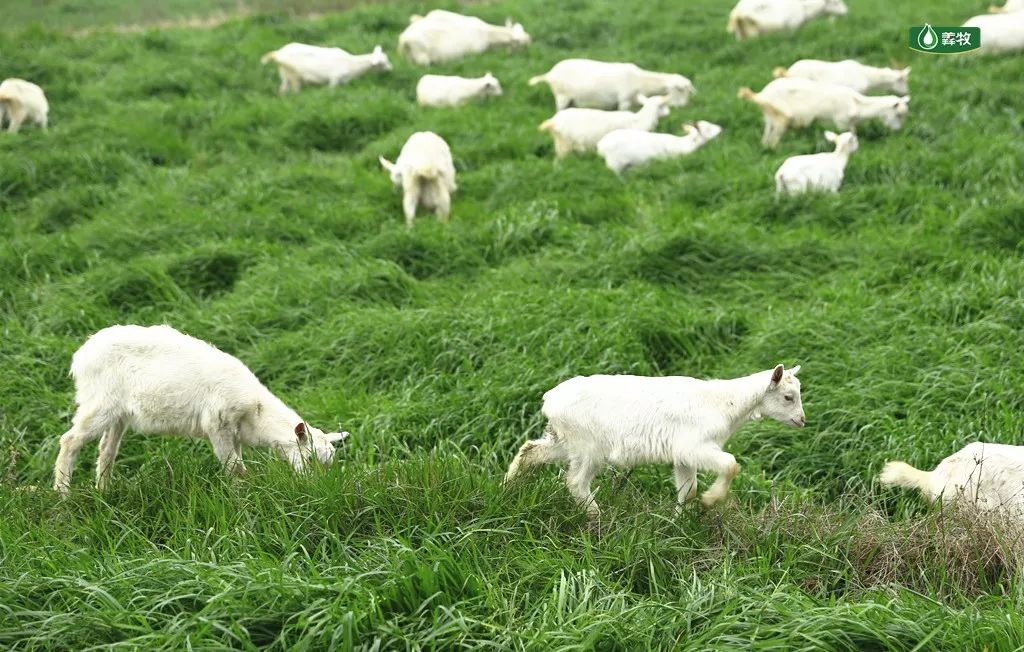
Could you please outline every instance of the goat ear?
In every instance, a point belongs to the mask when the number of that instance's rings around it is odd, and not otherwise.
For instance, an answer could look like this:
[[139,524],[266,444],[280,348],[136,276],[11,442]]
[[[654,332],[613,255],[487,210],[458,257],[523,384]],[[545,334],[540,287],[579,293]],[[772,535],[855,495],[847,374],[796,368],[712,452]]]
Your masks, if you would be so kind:
[[296,436],[298,441],[301,443],[305,442],[307,435],[307,430],[305,422],[300,422],[294,427],[294,432]]
[[510,17],[507,17],[505,23],[505,27],[508,28],[513,28],[515,24],[514,20]]
[[790,369],[789,371],[791,375],[796,376],[799,372],[801,368],[801,366],[800,365],[796,365],[796,366]]
[[641,104],[645,104],[648,99],[648,97],[642,93],[638,93],[636,97],[637,102]]
[[825,131],[824,133],[826,140],[833,143],[836,142],[837,136],[838,138],[837,134],[831,131]]
[[908,79],[911,71],[911,67],[909,66],[901,70],[901,77],[904,79]]
[[379,161],[381,165],[385,170],[389,172],[393,170],[394,164],[386,159],[382,156],[379,156]]
[[381,45],[376,45],[373,51],[374,54],[380,54],[383,52],[382,47]]
[[778,364],[774,369],[772,375],[770,387],[774,388],[781,380],[783,376],[784,371],[784,367],[782,364]]

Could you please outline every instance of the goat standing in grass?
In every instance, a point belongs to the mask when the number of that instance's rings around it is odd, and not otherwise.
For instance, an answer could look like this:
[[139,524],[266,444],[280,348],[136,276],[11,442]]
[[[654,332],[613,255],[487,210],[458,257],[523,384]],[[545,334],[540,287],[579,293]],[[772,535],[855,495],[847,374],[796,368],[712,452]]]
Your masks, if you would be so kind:
[[106,328],[92,335],[73,356],[71,370],[75,382],[77,407],[72,426],[60,439],[60,450],[54,468],[54,489],[61,494],[68,494],[76,458],[84,444],[100,437],[96,474],[97,489],[105,488],[124,433],[129,427],[141,434],[177,434],[209,440],[219,461],[230,473],[245,473],[241,452],[243,445],[271,447],[301,472],[312,456],[325,464],[334,460],[334,443],[349,436],[344,432],[326,434],[310,425],[268,390],[241,361],[209,344],[166,326],[117,325]]
[[730,380],[703,380],[687,377],[646,377],[626,375],[600,375],[571,378],[544,394],[542,411],[547,420],[543,437],[523,443],[508,469],[504,482],[511,482],[526,468],[552,462],[568,462],[566,482],[570,494],[585,507],[592,519],[601,515],[590,483],[606,464],[628,469],[646,463],[673,463],[679,508],[696,494],[697,471],[710,470],[718,474],[716,481],[700,498],[703,505],[712,506],[727,496],[732,480],[741,472],[735,457],[722,449],[728,439],[746,423],[766,416],[797,428],[805,426],[797,366],[787,372],[781,364],[769,370]]
[[573,152],[596,152],[597,143],[607,134],[618,129],[636,129],[651,132],[656,126],[659,118],[669,115],[668,96],[658,96],[648,97],[641,95],[637,98],[642,106],[638,111],[609,111],[585,108],[571,108],[560,111],[539,126],[538,130],[550,133],[553,138],[556,158],[561,159]]
[[404,145],[394,163],[381,156],[379,161],[384,170],[388,172],[394,185],[403,187],[403,209],[407,228],[413,228],[417,208],[420,204],[429,209],[433,209],[440,221],[447,222],[451,203],[451,195],[457,188],[455,177],[456,173],[450,148],[443,138],[432,132],[418,132],[411,135]]
[[0,128],[3,124],[6,113],[8,121],[8,131],[12,133],[17,132],[26,119],[37,124],[45,131],[47,128],[49,107],[43,91],[38,85],[21,79],[9,78],[0,83]]

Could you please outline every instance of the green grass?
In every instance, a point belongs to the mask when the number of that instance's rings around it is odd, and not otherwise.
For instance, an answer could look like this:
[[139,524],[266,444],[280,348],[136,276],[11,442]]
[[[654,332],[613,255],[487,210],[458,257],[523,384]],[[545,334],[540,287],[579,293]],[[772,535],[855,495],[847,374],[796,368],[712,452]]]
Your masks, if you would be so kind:
[[[1024,116],[1018,102],[1024,59],[913,55],[903,44],[912,23],[956,24],[988,3],[859,0],[846,20],[813,23],[797,33],[736,44],[723,31],[729,6],[714,0],[640,3],[524,0],[471,5],[472,12],[495,22],[510,14],[525,23],[535,45],[519,53],[494,52],[439,68],[459,75],[494,71],[506,89],[503,98],[455,110],[420,110],[412,100],[419,69],[394,58],[394,73],[279,99],[275,71],[258,65],[260,54],[291,40],[394,51],[397,33],[424,4],[384,3],[312,20],[277,12],[231,21],[213,29],[68,36],[50,6],[13,14],[0,45],[3,74],[40,82],[51,100],[51,129],[0,137],[0,648],[13,649],[355,648],[702,649],[1020,649],[1024,644],[1024,583],[1010,535],[877,487],[871,479],[891,457],[928,467],[973,439],[1022,444],[1024,288]],[[224,479],[206,443],[126,436],[110,492],[91,490],[94,446],[83,451],[68,501],[18,487],[50,484],[52,463],[74,408],[69,357],[89,334],[112,323],[170,323],[239,357],[312,423],[354,432],[339,464],[303,479],[256,450],[244,481]],[[807,429],[752,423],[728,444],[743,466],[732,504],[707,513],[694,505],[674,519],[670,469],[651,467],[598,479],[605,517],[600,532],[590,530],[551,468],[506,491],[498,484],[514,449],[538,430],[541,393],[571,375],[601,372],[732,377],[777,364],[801,364]],[[550,93],[524,82],[564,57],[620,59],[692,76],[699,94],[660,126],[678,134],[680,122],[706,118],[725,127],[724,135],[690,158],[656,164],[618,179],[594,156],[553,163],[551,142],[535,127],[553,111]],[[772,67],[810,56],[913,64],[911,116],[900,133],[865,125],[840,196],[776,200],[772,174],[786,156],[826,149],[820,128],[790,132],[776,153],[760,149],[760,112],[735,98],[736,87],[766,84]],[[454,149],[460,185],[447,228],[425,215],[406,233],[397,192],[375,161],[423,128],[440,132]],[[164,5],[160,17],[190,14],[192,3]]]

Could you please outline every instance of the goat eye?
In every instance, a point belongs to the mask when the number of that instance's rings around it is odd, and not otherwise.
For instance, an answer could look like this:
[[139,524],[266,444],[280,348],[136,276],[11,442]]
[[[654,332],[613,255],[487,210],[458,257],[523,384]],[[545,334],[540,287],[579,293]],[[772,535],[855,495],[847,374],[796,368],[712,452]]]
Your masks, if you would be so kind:
[[790,402],[794,401],[794,397],[790,395],[785,395],[787,396],[784,396],[785,401]]

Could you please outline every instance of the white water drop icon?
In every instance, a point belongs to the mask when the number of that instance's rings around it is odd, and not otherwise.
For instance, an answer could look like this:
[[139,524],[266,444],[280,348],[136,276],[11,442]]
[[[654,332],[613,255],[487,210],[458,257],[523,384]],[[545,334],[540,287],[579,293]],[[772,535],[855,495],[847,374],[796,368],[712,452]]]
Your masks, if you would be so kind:
[[938,36],[932,27],[926,23],[924,29],[921,30],[918,35],[918,46],[924,50],[931,50],[935,48],[938,43]]

